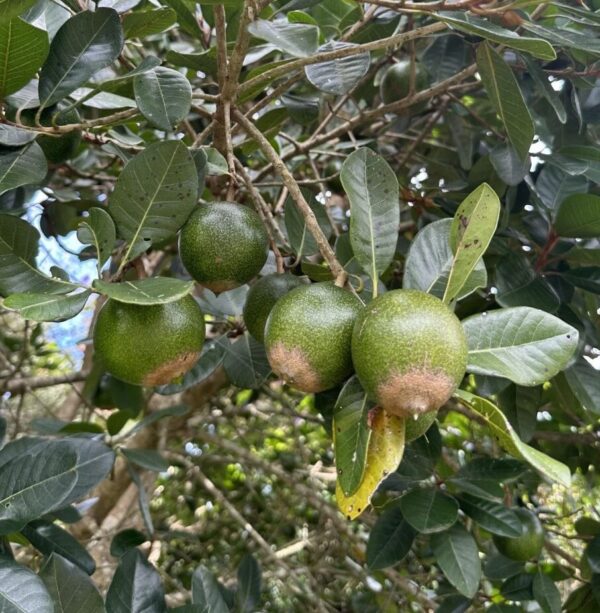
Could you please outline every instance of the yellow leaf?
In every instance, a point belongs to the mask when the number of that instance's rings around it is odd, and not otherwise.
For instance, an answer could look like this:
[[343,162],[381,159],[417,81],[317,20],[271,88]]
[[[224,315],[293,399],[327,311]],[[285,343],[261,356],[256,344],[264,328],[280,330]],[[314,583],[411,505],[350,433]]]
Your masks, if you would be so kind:
[[366,467],[362,481],[355,493],[346,497],[340,485],[336,483],[336,497],[339,509],[349,519],[354,519],[361,515],[369,504],[372,496],[381,482],[392,472],[396,470],[402,458],[405,444],[405,420],[387,413],[381,409],[377,409],[374,413],[371,423],[371,434],[367,451]]

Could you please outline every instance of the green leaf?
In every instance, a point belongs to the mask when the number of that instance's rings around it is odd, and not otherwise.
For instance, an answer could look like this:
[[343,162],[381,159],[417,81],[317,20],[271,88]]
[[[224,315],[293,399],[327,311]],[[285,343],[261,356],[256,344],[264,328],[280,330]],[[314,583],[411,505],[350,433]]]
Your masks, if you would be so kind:
[[127,432],[128,436],[136,433],[156,422],[167,417],[180,416],[185,415],[189,410],[187,406],[183,405],[175,405],[177,406],[168,407],[154,412],[140,420],[132,429]]
[[526,55],[522,55],[523,59],[527,68],[528,73],[538,87],[538,92],[540,92],[553,108],[560,123],[565,124],[567,121],[567,114],[562,101],[558,92],[554,90],[546,74],[540,66],[536,62]]
[[194,572],[192,576],[192,603],[201,606],[203,611],[207,613],[229,613],[229,609],[220,591],[218,582],[210,571],[205,566],[199,566]]
[[528,160],[522,161],[513,147],[509,144],[498,144],[490,153],[490,161],[496,172],[502,181],[510,186],[518,185],[526,175],[529,169]]
[[139,110],[149,122],[158,128],[167,131],[172,131],[189,113],[192,100],[192,91],[191,86],[187,78],[176,70],[163,67],[157,67],[138,75],[134,79],[134,91]]
[[261,572],[259,564],[251,554],[246,554],[242,559],[238,568],[237,574],[238,578],[238,585],[236,593],[236,598],[237,610],[243,613],[251,613],[259,607],[261,588]]
[[455,524],[447,531],[432,535],[431,544],[436,562],[450,583],[463,595],[472,598],[477,591],[481,577],[481,564],[477,544],[473,538],[461,524]]
[[508,578],[502,585],[500,591],[503,596],[508,600],[514,601],[529,600],[533,599],[532,588],[533,579],[531,575],[524,573]]
[[52,321],[59,322],[73,318],[82,311],[91,293],[87,290],[73,295],[57,294],[16,293],[9,296],[1,302],[6,309],[17,311],[23,318],[38,321]]
[[106,596],[106,609],[112,613],[162,613],[167,611],[164,592],[160,576],[156,570],[137,549],[131,549],[120,560],[119,565],[114,575]]
[[496,111],[500,117],[510,141],[513,145],[519,157],[524,160],[527,156],[534,134],[534,126],[517,81],[512,71],[501,56],[490,46],[486,43],[482,43],[478,47],[476,56],[478,69],[484,86]]
[[55,524],[42,520],[38,520],[30,523],[23,528],[21,532],[35,548],[47,557],[56,553],[79,567],[89,575],[93,574],[96,568],[95,561],[80,543],[72,535]]
[[335,462],[338,482],[346,496],[352,495],[358,488],[362,480],[365,470],[367,449],[371,431],[367,424],[368,412],[374,405],[368,399],[366,393],[355,375],[343,387],[335,404],[333,415],[333,423]]
[[[289,195],[285,202],[284,213],[284,221],[290,243],[294,251],[299,259],[303,256],[309,256],[318,253],[317,243],[311,233],[306,226],[305,219],[298,209],[296,203]],[[307,189],[301,189],[304,197],[315,215],[320,226],[326,236],[330,235],[332,231],[331,225],[324,206],[317,201],[314,193]]]
[[35,4],[35,0],[0,0],[0,21],[5,21],[22,14],[34,4]]
[[116,301],[130,304],[147,305],[165,304],[176,301],[189,294],[193,287],[193,282],[167,277],[155,277],[140,280],[117,283],[106,282],[99,279],[94,280],[93,288],[100,293]]
[[199,41],[203,39],[203,33],[195,16],[186,3],[185,0],[165,0],[165,4],[174,9],[177,15],[177,20],[181,28],[195,40]]
[[483,38],[529,54],[540,59],[551,60],[556,59],[556,53],[551,44],[540,38],[523,37],[511,30],[506,29],[487,20],[470,14],[466,11],[454,11],[452,12],[435,12],[434,17],[448,24],[457,30],[470,34],[474,34]]
[[31,571],[3,554],[0,558],[0,610],[6,613],[55,613],[55,609],[51,598],[42,581]]
[[77,237],[80,243],[94,245],[97,255],[97,268],[99,276],[103,266],[109,259],[116,242],[116,230],[112,219],[106,210],[98,207],[94,207],[88,210],[88,216],[79,225],[77,231]]
[[459,594],[452,594],[444,598],[440,605],[435,611],[435,613],[466,613],[470,607],[472,603],[471,599],[466,598]]
[[535,184],[536,191],[544,204],[550,211],[556,211],[565,198],[571,195],[581,193],[587,192],[588,186],[588,181],[583,175],[571,175],[567,173],[558,166],[551,164],[545,164],[539,174]]
[[488,557],[484,567],[484,573],[487,578],[494,580],[499,580],[508,578],[514,576],[523,572],[524,563],[512,560],[505,557],[500,554],[496,554]]
[[350,222],[350,240],[355,258],[367,273],[375,286],[379,277],[390,264],[394,256],[398,234],[399,216],[399,185],[396,175],[384,158],[368,148],[361,148],[350,154],[343,163],[340,178],[349,200],[351,213]]
[[600,536],[596,536],[589,542],[585,550],[585,556],[589,564],[590,568],[593,573],[600,573]]
[[151,145],[128,162],[120,174],[109,200],[109,211],[116,224],[119,235],[130,243],[123,261],[131,259],[151,247],[154,243],[172,238],[188,218],[196,203],[198,179],[196,169],[189,151],[180,141],[164,141]]
[[497,310],[471,316],[463,321],[469,349],[467,370],[471,373],[504,377],[520,385],[529,386],[538,385],[548,380],[565,368],[577,348],[579,334],[577,330],[556,317],[545,312],[527,307],[517,307]]
[[160,8],[153,10],[135,11],[124,16],[123,21],[123,26],[126,38],[142,38],[164,32],[172,26],[176,22],[177,16],[174,10],[170,8]]
[[162,472],[167,470],[170,464],[155,450],[150,449],[126,448],[122,448],[121,451],[128,460],[141,467],[154,472]]
[[7,95],[17,91],[27,84],[36,73],[46,58],[49,48],[48,34],[43,30],[39,29],[20,19],[16,18],[9,21],[0,20],[0,99],[4,99]]
[[596,294],[600,294],[600,266],[592,266],[588,267],[583,267],[567,271],[561,276],[571,284],[575,286]]
[[47,107],[61,100],[87,81],[99,71],[113,63],[118,57],[123,46],[123,35],[118,13],[111,8],[98,8],[95,12],[83,11],[68,19],[57,32],[50,46],[50,52],[40,74],[39,94],[42,107]]
[[54,552],[46,562],[40,572],[40,577],[44,583],[54,603],[54,613],[105,613],[104,603],[100,594],[90,578],[79,568],[71,562]]
[[493,501],[502,499],[504,495],[503,485],[508,481],[512,481],[521,476],[525,469],[525,465],[515,460],[506,458],[500,459],[493,459],[483,457],[472,460],[462,467],[450,481],[464,492],[468,492],[478,497],[488,499]]
[[135,529],[125,529],[114,536],[111,542],[110,548],[110,552],[113,557],[121,558],[121,557],[130,550],[135,548],[144,543],[148,540],[145,534]]
[[[450,234],[452,223],[452,219],[441,219],[427,225],[418,232],[410,247],[405,264],[403,280],[403,287],[421,290],[432,294],[441,299],[445,291],[454,260],[454,255],[450,246]],[[464,298],[480,287],[485,287],[488,281],[487,272],[482,258],[477,263],[458,294],[457,299]]]
[[592,194],[572,194],[563,200],[558,209],[554,226],[555,230],[560,236],[576,238],[597,238],[600,234],[600,196]]
[[524,21],[522,27],[526,30],[551,42],[557,46],[565,47],[574,49],[595,55],[600,55],[600,43],[594,37],[587,34],[562,27],[547,27],[528,21]]
[[450,245],[454,253],[454,257],[443,299],[447,304],[459,296],[492,240],[497,226],[500,210],[500,202],[495,192],[487,183],[483,183],[466,197],[455,213],[450,230]]
[[37,136],[36,132],[14,126],[4,124],[0,124],[0,145],[4,145],[12,147],[18,147],[29,143],[34,140]]
[[445,530],[456,522],[458,515],[458,503],[454,498],[440,491],[435,487],[413,489],[400,499],[400,507],[405,518],[415,530],[421,533],[429,534]]
[[372,570],[384,569],[397,563],[406,557],[416,536],[416,532],[406,520],[399,505],[393,504],[384,510],[377,520],[370,533],[366,553],[367,565]]
[[231,344],[226,337],[221,337],[218,342],[225,350],[223,361],[223,366],[230,381],[235,386],[246,389],[258,389],[272,371],[267,358],[264,346],[246,332]]
[[596,414],[600,414],[600,373],[585,360],[580,360],[563,372],[571,390],[584,409]]
[[265,40],[274,45],[277,49],[295,57],[308,57],[315,54],[317,50],[319,41],[319,30],[317,26],[303,24],[289,23],[284,20],[270,21],[258,19],[248,25],[248,31],[255,37]]
[[[366,52],[305,66],[305,74],[310,83],[323,92],[333,94],[342,95],[350,91],[367,72],[370,65],[370,53]],[[318,48],[317,53],[319,54],[353,46],[357,46],[350,43],[331,41]]]
[[480,526],[491,533],[512,538],[521,536],[522,530],[521,523],[517,515],[513,511],[502,504],[493,501],[468,494],[464,494],[459,497],[460,508]]
[[565,465],[521,441],[504,415],[494,404],[487,400],[463,390],[457,390],[454,395],[481,417],[485,422],[493,435],[504,449],[514,457],[526,461],[543,475],[569,488],[571,481],[570,469]]
[[5,148],[0,148],[0,195],[17,187],[40,183],[45,177],[48,169],[46,158],[41,148],[37,142],[32,142],[21,149]]
[[359,487],[351,496],[346,496],[338,482],[336,488],[336,498],[340,511],[349,519],[354,519],[362,514],[370,503],[371,499],[378,487],[385,478],[398,468],[404,454],[405,442],[405,420],[378,409],[372,413],[370,426],[371,434],[368,445],[365,471]]
[[544,613],[558,613],[562,610],[560,593],[555,584],[549,576],[538,570],[534,577],[532,586],[534,599],[537,601]]

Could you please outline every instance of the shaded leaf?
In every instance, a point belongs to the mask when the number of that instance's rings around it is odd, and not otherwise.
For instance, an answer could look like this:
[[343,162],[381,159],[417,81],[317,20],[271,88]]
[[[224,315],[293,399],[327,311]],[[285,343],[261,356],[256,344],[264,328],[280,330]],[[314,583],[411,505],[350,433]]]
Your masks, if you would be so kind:
[[110,550],[111,555],[118,558],[121,557],[130,550],[135,548],[144,543],[148,540],[145,534],[135,529],[126,529],[116,534],[111,541]]
[[237,589],[235,597],[238,610],[242,613],[250,613],[256,610],[260,602],[261,584],[261,572],[259,564],[251,554],[245,554],[241,561],[237,571],[238,583]]
[[576,238],[594,238],[600,235],[600,196],[592,194],[572,194],[563,200],[558,209],[554,226],[555,230],[560,236]]
[[100,594],[92,581],[85,572],[68,560],[55,553],[53,553],[40,571],[40,577],[46,586],[54,604],[54,613],[105,613],[104,603]]
[[458,516],[458,503],[454,498],[440,491],[435,487],[417,488],[404,495],[400,501],[400,507],[405,518],[417,532],[428,534],[443,531],[455,523]]
[[319,39],[319,28],[313,25],[294,23],[290,23],[285,20],[266,21],[262,19],[258,19],[248,25],[248,31],[254,36],[270,42],[278,49],[286,53],[295,57],[308,57],[315,54],[317,50]]
[[491,533],[512,538],[521,536],[522,528],[519,518],[513,511],[502,504],[493,501],[468,494],[464,494],[459,497],[461,509],[478,524],[483,528]]
[[99,275],[103,266],[110,257],[116,241],[116,230],[112,219],[106,210],[98,207],[92,207],[88,212],[88,216],[79,225],[77,231],[77,237],[80,243],[94,245],[97,256],[97,267]]
[[567,114],[559,94],[552,86],[546,74],[543,70],[536,62],[526,55],[522,55],[523,59],[527,68],[528,73],[538,87],[538,91],[545,97],[554,110],[559,121],[564,125],[567,120]]
[[576,350],[579,335],[577,330],[556,317],[545,312],[527,307],[515,307],[474,315],[464,320],[463,325],[467,338],[469,350],[467,371],[479,374],[505,377],[520,385],[529,386],[538,385],[548,380],[564,369]]
[[[41,579],[28,569],[3,554],[0,558],[0,610],[6,613],[56,613],[52,600]],[[0,11],[2,6],[0,3]]]
[[394,504],[387,507],[378,518],[370,533],[366,552],[367,564],[371,570],[377,570],[389,567],[401,561],[408,553],[416,536],[416,532],[406,520],[399,505]]
[[223,337],[218,341],[224,349],[225,353],[223,360],[223,366],[232,384],[242,388],[251,389],[259,388],[272,371],[267,358],[264,346],[247,333],[246,333],[230,344],[227,338]]
[[34,131],[21,128],[14,126],[4,124],[0,124],[0,144],[12,147],[18,147],[29,143],[37,138],[37,133]]
[[[288,196],[285,203],[284,214],[285,225],[291,246],[298,257],[307,256],[318,253],[318,246],[313,236],[306,226],[305,220],[291,196]],[[317,201],[314,193],[306,189],[302,189],[303,195],[315,215],[320,226],[326,236],[330,235],[332,231],[331,225],[324,206]]]
[[126,38],[142,38],[163,32],[171,27],[176,22],[177,16],[173,9],[164,7],[152,10],[136,11],[125,15],[123,22],[123,26]]
[[544,613],[560,613],[561,609],[561,597],[558,588],[549,576],[539,570],[534,576],[532,587],[534,599],[537,601]]
[[207,613],[229,613],[229,609],[220,591],[218,582],[210,571],[205,566],[199,566],[194,572],[192,576],[192,603],[201,606],[203,611]]
[[508,185],[512,186],[517,185],[523,180],[529,169],[529,164],[525,161],[521,160],[514,148],[508,144],[499,144],[490,153],[490,160],[496,172],[502,181]]
[[585,360],[580,360],[563,372],[565,376],[570,388],[577,399],[586,410],[596,414],[600,414],[600,372],[594,368]]
[[433,535],[431,544],[437,564],[451,584],[462,594],[470,598],[474,596],[477,591],[481,577],[481,564],[479,558],[477,544],[473,538],[462,525],[456,524],[447,531]]
[[163,458],[158,451],[150,449],[126,448],[122,448],[121,451],[128,460],[141,467],[151,471],[160,472],[166,471],[170,465],[168,461]]
[[32,142],[21,149],[5,148],[0,148],[0,195],[17,187],[27,185],[36,184],[40,182],[45,178],[47,171],[47,163],[46,158],[41,148],[37,142]]
[[82,311],[91,293],[87,290],[74,294],[56,294],[16,293],[9,296],[1,302],[5,308],[18,312],[23,318],[38,321],[64,321],[74,317]]

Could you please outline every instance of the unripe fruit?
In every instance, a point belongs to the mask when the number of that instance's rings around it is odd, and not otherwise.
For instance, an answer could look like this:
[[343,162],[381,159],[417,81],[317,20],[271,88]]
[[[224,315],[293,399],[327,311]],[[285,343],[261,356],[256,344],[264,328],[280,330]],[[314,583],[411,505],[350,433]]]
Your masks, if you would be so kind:
[[129,304],[108,300],[99,312],[94,331],[94,347],[106,370],[115,377],[132,384],[153,386],[167,384],[189,371],[198,360],[205,337],[204,317],[195,300],[189,295],[170,303],[149,306]]
[[194,280],[216,293],[227,291],[244,284],[256,276],[266,262],[268,251],[268,237],[260,218],[257,213],[248,207],[229,202],[212,202],[200,206],[194,211],[181,231],[179,246],[180,257],[185,267]]
[[278,300],[268,318],[265,331],[265,344],[270,365],[279,376],[297,389],[307,392],[320,392],[342,383],[352,372],[350,347],[353,325],[361,306],[360,300],[353,294],[330,283],[320,283],[301,286],[291,291]]
[[528,509],[523,508],[519,508],[514,510],[518,516],[522,525],[522,535],[518,537],[513,538],[494,535],[493,540],[499,552],[510,559],[517,561],[527,561],[538,557],[543,547],[545,534],[542,524],[536,515]]
[[360,312],[355,324],[352,339],[352,357],[355,369],[361,383],[370,396],[387,411],[398,416],[406,417],[437,410],[446,403],[464,376],[467,362],[467,343],[461,323],[451,310],[438,298],[417,290],[394,290],[377,297]]
[[[408,96],[410,90],[411,68],[411,60],[402,60],[397,63],[392,65],[385,73],[380,84],[380,95],[384,104],[389,104],[400,100]],[[415,93],[423,89],[427,86],[427,75],[417,63],[415,70]]]
[[432,411],[406,419],[405,424],[405,442],[408,443],[422,436],[427,432],[434,422],[437,416],[436,411]]
[[263,277],[253,284],[248,292],[243,312],[243,316],[246,327],[251,335],[260,342],[264,342],[264,332],[267,319],[273,307],[278,299],[293,289],[304,284],[303,280],[299,277],[288,273],[283,274],[271,274]]

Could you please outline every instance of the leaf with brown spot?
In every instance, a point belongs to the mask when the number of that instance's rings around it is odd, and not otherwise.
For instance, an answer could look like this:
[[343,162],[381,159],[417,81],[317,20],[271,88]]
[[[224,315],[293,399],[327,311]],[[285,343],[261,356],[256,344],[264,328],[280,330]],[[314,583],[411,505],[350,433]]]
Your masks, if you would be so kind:
[[500,211],[500,202],[498,196],[487,183],[483,183],[466,197],[461,204],[455,214],[450,231],[450,245],[454,253],[454,257],[443,299],[446,304],[458,297],[467,282],[471,274],[487,249],[497,227]]
[[364,475],[361,483],[357,490],[350,496],[345,496],[339,482],[336,486],[336,497],[339,509],[348,519],[354,519],[361,515],[369,504],[373,495],[382,481],[392,472],[396,470],[403,456],[405,444],[405,420],[387,413],[381,409],[377,409],[373,414],[371,425],[371,434],[367,451],[367,457]]

